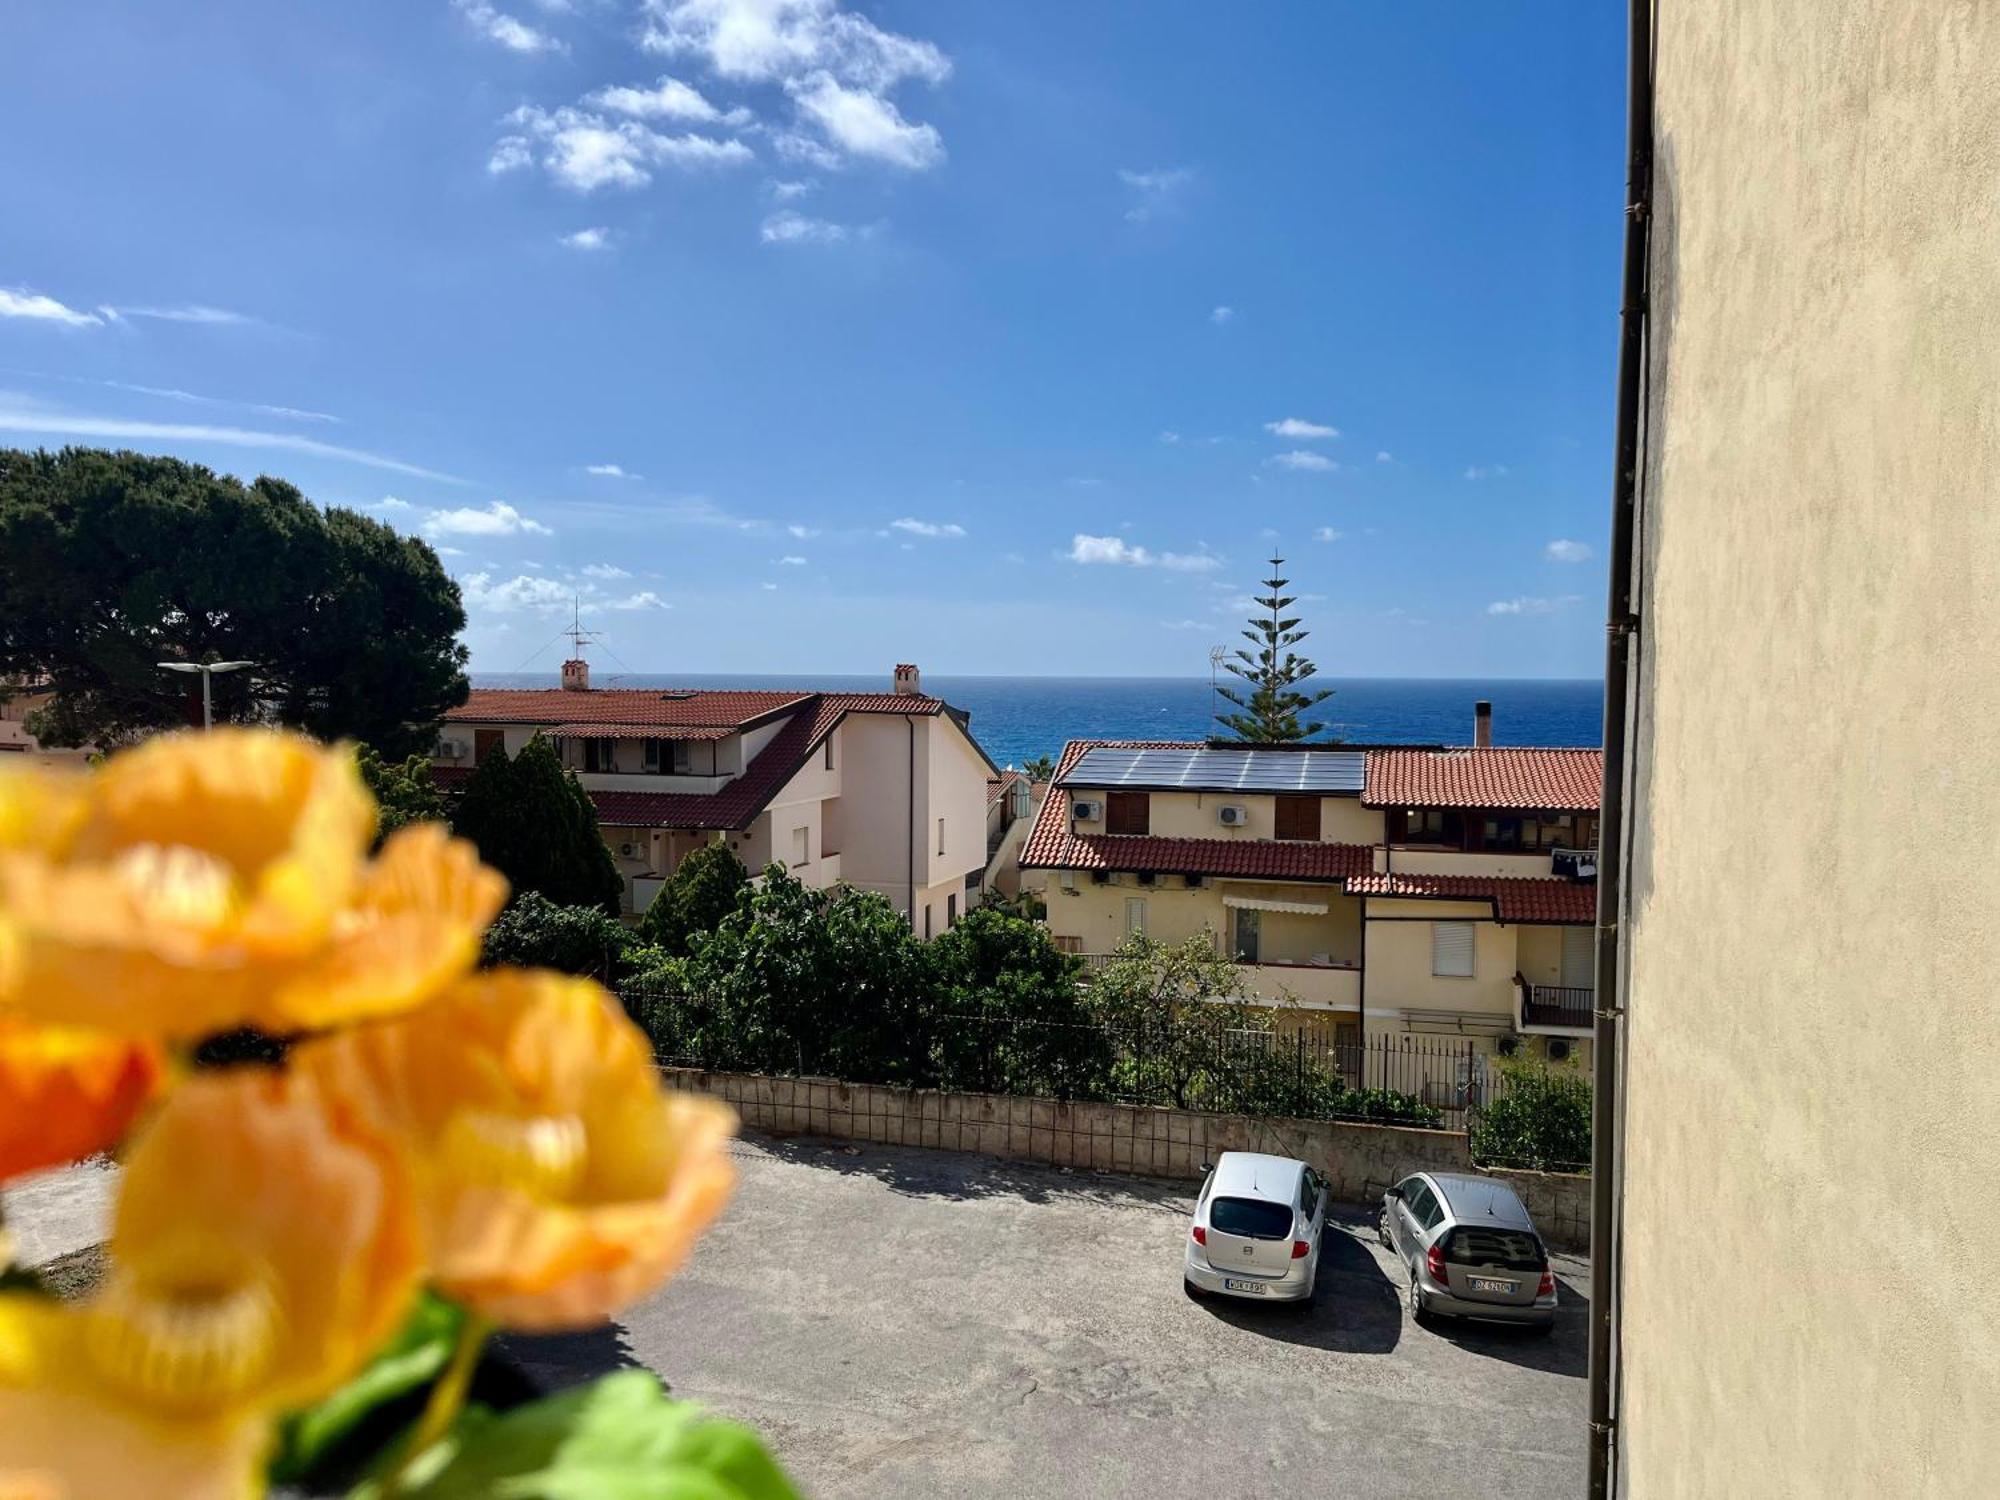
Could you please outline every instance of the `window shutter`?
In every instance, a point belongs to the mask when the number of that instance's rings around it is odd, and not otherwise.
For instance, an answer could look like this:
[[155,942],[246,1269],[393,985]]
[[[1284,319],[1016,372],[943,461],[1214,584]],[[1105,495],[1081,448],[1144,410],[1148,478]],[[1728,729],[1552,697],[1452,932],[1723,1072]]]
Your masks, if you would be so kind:
[[1581,926],[1562,928],[1561,966],[1560,981],[1564,987],[1589,988],[1594,987],[1595,955],[1595,929]]
[[1432,972],[1435,977],[1474,977],[1475,925],[1468,922],[1433,922],[1432,927]]

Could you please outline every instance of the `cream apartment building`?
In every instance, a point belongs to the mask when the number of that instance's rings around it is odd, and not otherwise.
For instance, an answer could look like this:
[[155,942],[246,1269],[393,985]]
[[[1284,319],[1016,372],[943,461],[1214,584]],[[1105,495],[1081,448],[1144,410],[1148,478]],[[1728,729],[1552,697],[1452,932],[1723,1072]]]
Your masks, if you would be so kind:
[[1520,1046],[1554,1059],[1587,1055],[1592,999],[1590,964],[1600,757],[1596,751],[1475,746],[1426,748],[1256,747],[1218,743],[1077,741],[1067,746],[1022,858],[1024,881],[1043,894],[1051,937],[1090,962],[1139,933],[1166,943],[1200,935],[1237,960],[1245,994],[1315,1013],[1355,1041],[1389,1035],[1463,1036],[1481,1051]]
[[513,755],[538,734],[551,741],[588,794],[626,885],[628,914],[641,914],[680,861],[702,843],[727,842],[754,873],[776,860],[806,884],[820,889],[841,883],[883,894],[926,937],[944,931],[977,901],[987,862],[987,782],[999,773],[969,732],[967,716],[923,692],[915,666],[898,665],[890,692],[875,694],[591,689],[585,662],[565,662],[561,688],[535,690],[477,689],[445,718],[434,756],[434,774],[446,787],[463,780],[480,760],[500,748]]

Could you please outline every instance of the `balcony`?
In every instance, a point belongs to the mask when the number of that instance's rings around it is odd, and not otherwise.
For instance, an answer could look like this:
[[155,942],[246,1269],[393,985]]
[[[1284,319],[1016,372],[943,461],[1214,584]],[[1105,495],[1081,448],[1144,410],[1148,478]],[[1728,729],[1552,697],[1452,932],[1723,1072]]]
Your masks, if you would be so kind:
[[1588,1033],[1594,1026],[1594,990],[1588,987],[1529,984],[1518,974],[1515,981],[1519,1029],[1526,1032]]

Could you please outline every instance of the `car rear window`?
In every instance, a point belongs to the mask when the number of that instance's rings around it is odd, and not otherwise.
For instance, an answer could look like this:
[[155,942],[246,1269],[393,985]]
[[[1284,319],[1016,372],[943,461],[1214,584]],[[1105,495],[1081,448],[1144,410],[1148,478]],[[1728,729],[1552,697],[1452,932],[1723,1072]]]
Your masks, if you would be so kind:
[[1530,1232],[1487,1227],[1460,1227],[1452,1232],[1445,1252],[1448,1262],[1465,1265],[1495,1267],[1518,1271],[1533,1271],[1543,1269],[1546,1255],[1536,1236]]
[[1293,1225],[1293,1211],[1289,1206],[1265,1201],[1219,1196],[1210,1206],[1210,1226],[1218,1232],[1239,1236],[1263,1239],[1289,1238]]

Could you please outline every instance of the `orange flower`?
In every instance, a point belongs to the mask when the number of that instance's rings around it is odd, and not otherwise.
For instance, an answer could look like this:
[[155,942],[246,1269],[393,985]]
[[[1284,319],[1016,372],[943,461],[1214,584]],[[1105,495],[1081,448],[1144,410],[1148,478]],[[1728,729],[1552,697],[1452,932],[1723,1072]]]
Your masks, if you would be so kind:
[[349,1101],[405,1134],[417,1169],[435,1282],[444,1293],[504,1327],[545,1331],[591,1326],[640,1298],[671,1274],[727,1198],[735,1177],[724,1147],[735,1117],[720,1103],[664,1090],[647,1042],[599,986],[555,973],[501,970],[463,981],[419,1013],[312,1042],[295,1054],[295,1066],[319,1078],[328,1096]]
[[24,1296],[0,1297],[0,1482],[38,1477],[79,1500],[122,1495],[239,1496],[257,1492],[257,1473],[274,1413],[311,1402],[351,1375],[404,1316],[421,1272],[421,1253],[407,1169],[393,1143],[327,1111],[310,1082],[260,1068],[194,1078],[172,1096],[134,1149],[119,1196],[105,1281],[87,1301],[67,1308]]
[[403,830],[370,867],[366,852],[376,813],[349,752],[284,733],[228,728],[211,734],[164,736],[115,757],[93,775],[0,777],[0,994],[22,1012],[49,1022],[187,1039],[246,1024],[282,1032],[413,1006],[473,962],[479,935],[504,898],[505,883],[435,826]]
[[117,1144],[160,1082],[161,1066],[158,1050],[149,1043],[59,1028],[43,1027],[0,1014],[0,1181],[47,1167],[61,1165]]

